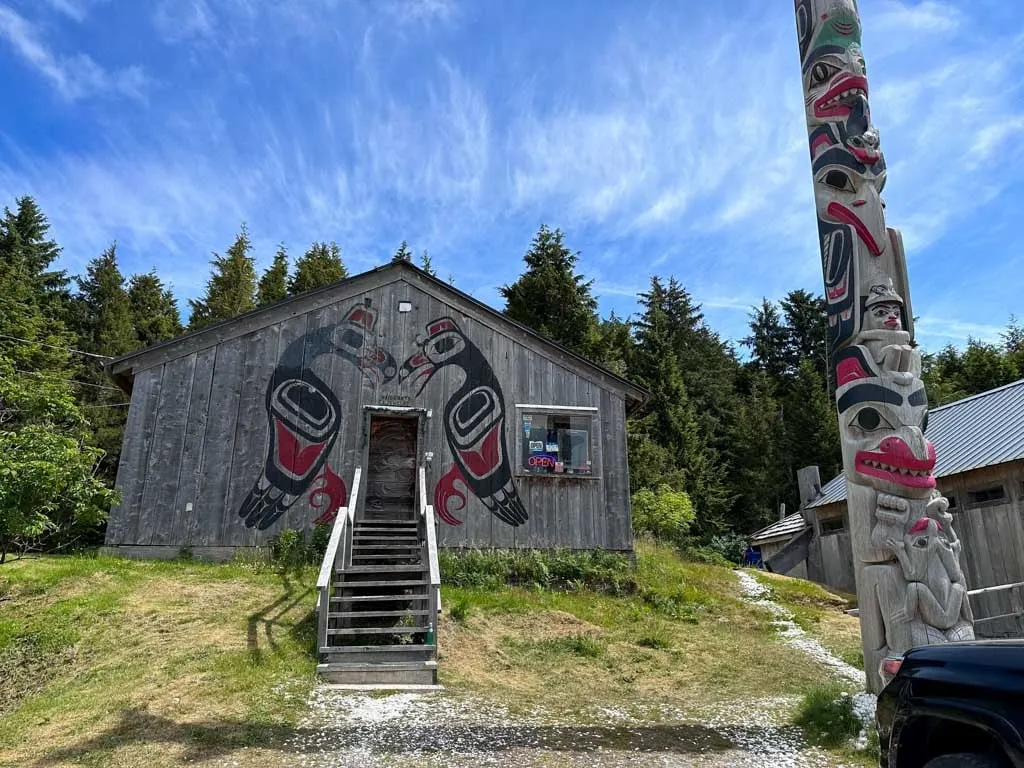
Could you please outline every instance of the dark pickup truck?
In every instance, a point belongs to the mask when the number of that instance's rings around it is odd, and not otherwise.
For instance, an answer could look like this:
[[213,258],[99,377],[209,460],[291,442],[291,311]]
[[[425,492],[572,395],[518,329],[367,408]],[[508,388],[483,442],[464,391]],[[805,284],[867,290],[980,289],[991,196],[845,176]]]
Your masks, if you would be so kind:
[[1024,640],[941,644],[915,649],[900,659],[890,659],[882,664],[888,678],[893,677],[878,698],[876,719],[881,747],[880,765],[885,768],[1024,768]]

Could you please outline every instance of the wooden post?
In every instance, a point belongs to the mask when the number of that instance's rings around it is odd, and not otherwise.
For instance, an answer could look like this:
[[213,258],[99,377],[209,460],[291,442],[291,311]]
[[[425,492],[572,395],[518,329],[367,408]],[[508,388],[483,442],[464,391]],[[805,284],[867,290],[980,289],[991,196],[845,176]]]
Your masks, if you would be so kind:
[[930,642],[973,639],[973,625],[966,587],[957,557],[961,546],[952,528],[947,502],[937,491],[934,477],[935,449],[924,436],[928,406],[914,336],[906,264],[900,232],[887,228],[881,196],[887,170],[877,131],[871,122],[865,62],[861,48],[861,24],[855,0],[794,0],[827,311],[830,355],[834,368],[850,527],[868,686],[877,693],[884,684],[879,667],[884,658]]

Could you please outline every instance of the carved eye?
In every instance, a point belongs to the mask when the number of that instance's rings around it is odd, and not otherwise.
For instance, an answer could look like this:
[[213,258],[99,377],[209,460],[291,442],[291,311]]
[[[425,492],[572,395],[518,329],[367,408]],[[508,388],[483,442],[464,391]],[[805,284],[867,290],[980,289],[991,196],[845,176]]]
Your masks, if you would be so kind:
[[829,81],[839,70],[839,68],[823,62],[818,62],[811,68],[811,83],[812,87],[817,86]]
[[919,548],[923,549],[928,547],[928,541],[927,537],[920,537],[914,540],[913,545],[915,548]]
[[856,427],[865,432],[873,432],[881,428],[892,429],[891,425],[881,414],[878,410],[869,406],[859,410],[851,423],[851,427]]
[[848,192],[855,192],[856,190],[849,175],[845,172],[837,169],[832,169],[826,174],[823,181],[826,185],[838,190]]

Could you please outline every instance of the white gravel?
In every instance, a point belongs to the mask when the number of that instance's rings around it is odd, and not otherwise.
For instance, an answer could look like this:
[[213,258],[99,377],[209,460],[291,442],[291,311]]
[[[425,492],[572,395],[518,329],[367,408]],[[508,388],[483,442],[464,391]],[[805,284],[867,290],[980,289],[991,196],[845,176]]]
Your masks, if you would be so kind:
[[[769,588],[760,582],[751,574],[745,571],[737,570],[741,592],[748,601],[771,612],[775,619],[773,623],[779,631],[779,635],[788,645],[804,652],[814,660],[832,669],[840,678],[864,686],[865,680],[864,672],[836,657],[816,640],[810,637],[795,623],[793,615],[780,605],[766,597],[770,592]],[[853,695],[853,710],[863,724],[862,732],[855,741],[855,746],[860,749],[866,746],[868,729],[874,727],[876,698],[872,693],[860,692]]]

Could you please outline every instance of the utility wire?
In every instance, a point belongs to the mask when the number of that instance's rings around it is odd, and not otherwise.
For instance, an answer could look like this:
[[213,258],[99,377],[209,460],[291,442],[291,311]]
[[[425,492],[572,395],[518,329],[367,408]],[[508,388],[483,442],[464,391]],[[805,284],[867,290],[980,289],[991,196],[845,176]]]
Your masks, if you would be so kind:
[[27,344],[31,344],[74,353],[85,356],[105,360],[110,360],[115,359],[112,357],[83,351],[68,347],[63,347],[49,344],[37,341],[33,341],[0,333],[0,338],[8,340],[21,342]]
[[14,368],[16,372],[27,375],[40,376],[55,381],[60,381],[86,387],[112,391],[123,393],[119,388],[101,385],[92,384],[71,379],[49,376],[41,372],[24,370]]

